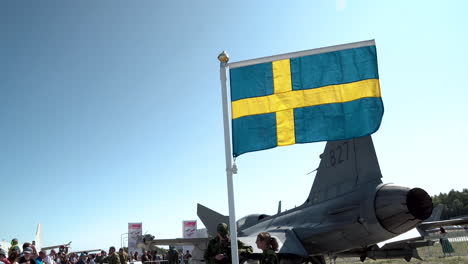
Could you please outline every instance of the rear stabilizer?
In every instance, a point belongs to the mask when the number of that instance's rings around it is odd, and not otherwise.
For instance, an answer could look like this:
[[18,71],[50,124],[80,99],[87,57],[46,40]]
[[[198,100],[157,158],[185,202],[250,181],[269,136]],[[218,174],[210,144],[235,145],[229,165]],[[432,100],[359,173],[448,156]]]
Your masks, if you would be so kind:
[[229,225],[229,217],[221,214],[215,211],[200,204],[197,204],[197,214],[200,219],[203,223],[207,229],[209,236],[216,236],[217,234],[217,225],[220,223],[225,223]]
[[353,139],[327,142],[324,152],[321,155],[321,161],[311,190],[307,202],[316,203],[331,199],[348,192],[352,190],[361,184],[365,184],[371,182],[377,185],[382,183],[381,178],[382,177],[371,136],[367,136]]

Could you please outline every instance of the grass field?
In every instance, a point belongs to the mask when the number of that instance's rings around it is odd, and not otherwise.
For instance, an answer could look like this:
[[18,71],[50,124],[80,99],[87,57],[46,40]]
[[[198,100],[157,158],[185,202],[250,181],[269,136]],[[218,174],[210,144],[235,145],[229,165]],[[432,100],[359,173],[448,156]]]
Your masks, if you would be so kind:
[[[364,263],[387,264],[401,264],[405,263],[428,264],[468,264],[468,236],[466,236],[466,232],[454,232],[450,234],[449,238],[453,247],[455,251],[451,256],[443,257],[443,254],[441,246],[438,241],[438,237],[436,236],[430,237],[431,240],[437,241],[434,246],[422,247],[417,250],[419,254],[423,260],[413,259],[409,262],[407,262],[403,259],[394,259],[378,260],[366,259]],[[336,260],[336,264],[354,264],[363,263],[358,258],[339,258]],[[328,259],[327,263],[330,263]]]
[[[420,264],[468,264],[468,256],[454,256],[450,257],[444,257],[446,258],[434,257],[424,258],[423,260],[413,259],[409,262],[409,263]],[[365,263],[384,264],[407,264],[408,262],[402,259],[398,260],[397,259],[393,260],[377,260],[365,259],[367,260],[363,262]],[[337,264],[341,263],[352,264],[364,263],[360,261],[355,259],[356,260],[339,260],[339,258],[336,262]]]

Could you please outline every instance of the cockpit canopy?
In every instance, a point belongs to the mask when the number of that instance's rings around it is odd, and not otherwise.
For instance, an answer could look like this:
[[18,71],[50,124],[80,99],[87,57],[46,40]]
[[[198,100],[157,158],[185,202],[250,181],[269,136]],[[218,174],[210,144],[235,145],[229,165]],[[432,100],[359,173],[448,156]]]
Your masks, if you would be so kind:
[[242,230],[252,226],[256,224],[262,220],[263,219],[270,216],[271,215],[261,214],[250,214],[252,215],[248,215],[240,219],[236,222],[237,224],[237,228],[238,230]]

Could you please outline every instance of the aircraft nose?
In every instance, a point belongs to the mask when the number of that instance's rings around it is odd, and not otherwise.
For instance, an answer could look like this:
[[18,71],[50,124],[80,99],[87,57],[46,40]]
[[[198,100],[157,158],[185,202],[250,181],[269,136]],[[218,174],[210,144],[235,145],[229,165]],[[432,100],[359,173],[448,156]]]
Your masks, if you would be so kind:
[[431,197],[422,188],[414,188],[412,189],[405,187],[390,185],[386,185],[378,190],[375,200],[375,210],[377,218],[382,226],[387,230],[395,234],[400,234],[413,228],[431,215],[433,206]]

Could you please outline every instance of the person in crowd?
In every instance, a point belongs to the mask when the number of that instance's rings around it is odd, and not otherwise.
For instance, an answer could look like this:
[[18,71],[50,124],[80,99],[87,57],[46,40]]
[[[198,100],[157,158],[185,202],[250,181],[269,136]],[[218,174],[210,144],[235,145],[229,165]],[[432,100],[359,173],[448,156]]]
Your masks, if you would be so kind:
[[46,258],[47,257],[46,252],[41,250],[38,255],[35,259],[35,263],[38,264],[44,264],[44,261]]
[[78,256],[74,253],[71,253],[68,259],[69,263],[72,264],[77,264],[78,260]]
[[134,255],[133,256],[134,261],[139,261],[138,251],[135,251]]
[[14,252],[16,252],[16,255],[18,255],[22,252],[21,251],[18,245],[18,240],[15,238],[13,238],[11,242],[11,247],[9,249],[8,253],[8,257],[10,257],[10,255]]
[[148,262],[149,260],[148,256],[146,251],[143,251],[141,258],[141,262],[144,264]]
[[11,264],[11,263],[7,257],[7,253],[5,252],[6,251],[0,248],[0,261],[4,263],[5,264]]
[[126,264],[129,260],[127,253],[125,252],[123,248],[120,248],[119,251],[119,259],[121,264]]
[[59,248],[59,254],[62,255],[60,254],[65,253],[66,255],[67,251],[67,250],[65,246],[63,245],[62,244]]
[[81,253],[79,258],[77,262],[77,264],[87,264],[87,255],[85,253]]
[[55,250],[52,249],[49,254],[48,257],[47,255],[44,261],[45,264],[56,264],[55,261],[55,259],[56,255]]
[[448,239],[448,235],[446,231],[443,227],[440,227],[440,236],[439,241],[441,245],[444,256],[445,258],[448,254],[448,256],[451,256],[452,253],[454,253],[454,249],[453,249],[452,245]]
[[70,262],[69,258],[68,258],[66,253],[64,252],[62,252],[62,256],[61,260],[62,260],[61,264],[70,264]]
[[[220,223],[217,227],[217,236],[209,241],[207,249],[205,250],[204,257],[206,264],[214,264],[219,263],[226,264],[232,262],[231,251],[231,247],[229,235],[228,227],[226,223]],[[242,263],[246,257],[253,252],[252,247],[245,244],[239,240],[237,240],[238,245],[239,263]]]
[[184,264],[188,264],[190,259],[192,258],[192,256],[189,251],[190,250],[186,250],[186,252],[183,257]]
[[278,258],[276,254],[276,251],[278,251],[278,243],[276,239],[277,238],[271,237],[271,235],[267,232],[262,232],[258,234],[256,241],[257,247],[263,251],[262,256],[260,260],[260,264],[277,264],[279,263]]
[[109,253],[107,257],[105,257],[103,262],[110,264],[120,264],[120,260],[118,255],[114,246],[111,246],[109,249]]
[[30,247],[26,247],[24,248],[23,249],[23,253],[21,257],[19,258],[18,263],[21,264],[36,264],[33,255],[33,249]]
[[96,264],[95,260],[96,256],[95,254],[91,254],[89,255],[88,264]]
[[13,250],[11,255],[8,256],[8,260],[9,260],[11,264],[18,264],[19,256],[19,254],[15,251],[17,250]]
[[23,243],[22,247],[23,249],[23,253],[25,249],[28,248],[32,250],[31,257],[32,257],[32,261],[34,261],[34,260],[38,255],[37,251],[34,244],[28,242],[24,242],[26,243]]
[[103,250],[102,250],[99,256],[98,255],[98,260],[96,260],[96,263],[102,264],[107,256],[107,252]]
[[170,245],[167,254],[167,259],[169,264],[178,264],[178,259],[179,255],[178,252],[173,245]]

